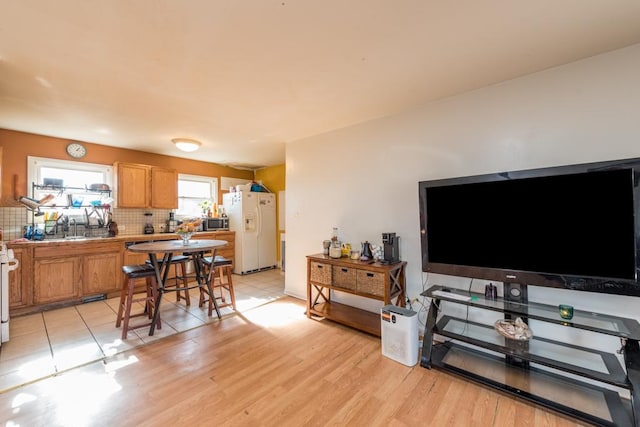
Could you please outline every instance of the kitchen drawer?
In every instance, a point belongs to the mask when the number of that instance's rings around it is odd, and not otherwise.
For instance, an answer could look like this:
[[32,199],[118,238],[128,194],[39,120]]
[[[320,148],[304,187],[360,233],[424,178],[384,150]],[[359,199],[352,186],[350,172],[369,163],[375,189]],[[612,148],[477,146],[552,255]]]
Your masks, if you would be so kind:
[[332,266],[333,282],[333,286],[346,289],[353,291],[357,290],[356,289],[356,269],[347,267],[337,266]]
[[357,270],[357,292],[360,293],[373,295],[380,296],[384,296],[385,273],[374,272],[363,270]]

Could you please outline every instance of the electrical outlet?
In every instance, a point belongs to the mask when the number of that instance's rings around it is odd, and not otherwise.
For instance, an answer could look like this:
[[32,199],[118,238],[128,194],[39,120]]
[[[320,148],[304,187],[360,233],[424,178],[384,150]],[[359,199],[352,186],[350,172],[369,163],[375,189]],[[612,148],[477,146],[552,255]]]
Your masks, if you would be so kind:
[[419,302],[419,298],[414,298],[410,300],[411,304],[415,304]]

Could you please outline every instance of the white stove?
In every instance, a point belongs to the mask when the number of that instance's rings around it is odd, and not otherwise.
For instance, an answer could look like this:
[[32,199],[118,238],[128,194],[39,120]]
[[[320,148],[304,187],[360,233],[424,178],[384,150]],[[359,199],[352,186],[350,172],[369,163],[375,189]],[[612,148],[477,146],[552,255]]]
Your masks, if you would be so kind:
[[5,244],[2,244],[0,251],[0,347],[4,341],[5,342],[9,340],[9,271],[15,270],[18,266],[18,260],[14,258],[13,250],[7,249]]

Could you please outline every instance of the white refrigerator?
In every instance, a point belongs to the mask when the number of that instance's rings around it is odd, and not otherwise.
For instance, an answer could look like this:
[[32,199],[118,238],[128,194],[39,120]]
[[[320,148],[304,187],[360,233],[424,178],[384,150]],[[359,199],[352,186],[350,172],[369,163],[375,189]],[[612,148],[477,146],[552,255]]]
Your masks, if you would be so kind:
[[223,200],[225,211],[229,219],[229,229],[235,232],[235,259],[234,274],[245,274],[275,267],[277,262],[276,249],[277,234],[276,225],[276,199],[274,193],[250,192],[224,193]]

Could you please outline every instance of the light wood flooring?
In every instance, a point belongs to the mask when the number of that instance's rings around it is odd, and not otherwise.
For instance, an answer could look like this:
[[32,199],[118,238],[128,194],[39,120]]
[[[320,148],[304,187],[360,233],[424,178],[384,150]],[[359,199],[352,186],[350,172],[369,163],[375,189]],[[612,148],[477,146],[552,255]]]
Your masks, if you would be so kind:
[[[48,376],[131,349],[180,332],[217,320],[216,316],[208,317],[207,307],[198,307],[199,290],[194,288],[190,292],[192,303],[188,307],[183,299],[178,303],[174,292],[167,293],[163,299],[161,309],[162,329],[157,329],[153,337],[148,335],[149,328],[141,328],[129,332],[125,340],[121,339],[121,329],[115,327],[119,301],[119,297],[13,318],[10,322],[10,340],[0,346],[0,392]],[[243,276],[233,275],[237,309],[241,312],[284,296],[284,273],[278,269]],[[132,324],[142,324],[149,321],[144,316],[131,319]],[[232,315],[233,311],[229,306],[221,309],[222,316]],[[137,303],[136,312],[142,312],[143,306]]]
[[550,412],[442,372],[417,367],[409,368],[381,355],[379,339],[330,322],[306,319],[304,301],[286,297],[253,309],[154,342],[13,390],[0,394],[0,426],[194,426],[207,425],[242,426],[450,426],[575,426],[579,424]]

